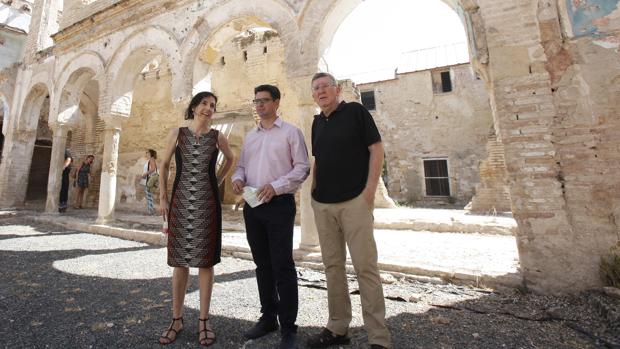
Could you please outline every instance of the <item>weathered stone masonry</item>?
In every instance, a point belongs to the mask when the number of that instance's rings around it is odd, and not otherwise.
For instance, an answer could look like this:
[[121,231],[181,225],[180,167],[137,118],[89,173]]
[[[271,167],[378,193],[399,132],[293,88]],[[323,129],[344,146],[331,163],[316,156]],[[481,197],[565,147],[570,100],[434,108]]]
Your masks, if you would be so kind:
[[[524,284],[535,291],[557,293],[573,292],[599,285],[598,264],[600,256],[619,240],[620,204],[620,82],[620,11],[618,1],[574,0],[445,0],[462,18],[468,35],[472,64],[485,83],[490,96],[497,138],[503,144],[513,213],[519,225],[518,244]],[[103,123],[101,165],[102,171],[98,202],[101,221],[111,219],[118,201],[119,153],[124,141],[124,126],[131,117],[134,99],[139,95],[135,83],[148,63],[159,57],[169,69],[170,106],[179,114],[170,117],[180,119],[180,112],[197,81],[212,69],[212,65],[199,60],[201,49],[210,42],[235,35],[256,26],[270,27],[278,33],[283,50],[282,71],[288,100],[295,101],[287,112],[307,133],[314,109],[309,89],[309,81],[340,22],[361,0],[266,0],[262,1],[228,0],[192,1],[130,0],[66,1],[62,7],[59,0],[41,0],[36,3],[23,65],[18,71],[0,171],[0,195],[2,207],[23,203],[26,186],[19,180],[28,174],[40,108],[46,95],[50,96],[49,124],[54,133],[51,168],[59,167],[65,130],[77,130],[83,117],[76,99],[68,98],[92,81],[98,85],[97,107],[98,117]],[[316,242],[308,206],[308,185],[301,190],[303,245],[311,248]],[[55,210],[59,173],[52,171],[48,185],[48,210]]]

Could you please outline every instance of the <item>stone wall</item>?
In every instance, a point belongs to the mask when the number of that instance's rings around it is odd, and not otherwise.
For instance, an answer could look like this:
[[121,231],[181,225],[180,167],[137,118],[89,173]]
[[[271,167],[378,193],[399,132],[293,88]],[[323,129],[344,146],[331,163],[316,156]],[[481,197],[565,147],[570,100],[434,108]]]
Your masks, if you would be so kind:
[[477,79],[469,64],[446,67],[450,72],[453,88],[451,92],[439,93],[433,91],[431,70],[401,74],[397,74],[395,79],[386,81],[357,85],[361,92],[374,91],[376,108],[372,113],[383,136],[386,151],[387,173],[387,186],[391,197],[397,201],[425,205],[437,203],[437,199],[426,196],[424,173],[424,159],[447,159],[450,179],[450,201],[465,205],[475,193],[475,187],[480,181],[478,166],[480,160],[486,158],[485,146],[489,130],[492,126],[492,114],[488,95],[483,82]]

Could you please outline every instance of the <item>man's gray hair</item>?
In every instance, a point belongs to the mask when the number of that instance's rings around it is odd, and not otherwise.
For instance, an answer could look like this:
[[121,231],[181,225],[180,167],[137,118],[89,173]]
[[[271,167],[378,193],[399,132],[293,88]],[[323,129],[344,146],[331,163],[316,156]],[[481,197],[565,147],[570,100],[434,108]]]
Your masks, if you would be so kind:
[[317,72],[313,77],[311,81],[311,83],[320,78],[327,77],[329,78],[334,86],[338,86],[338,82],[335,77],[331,74],[326,72]]

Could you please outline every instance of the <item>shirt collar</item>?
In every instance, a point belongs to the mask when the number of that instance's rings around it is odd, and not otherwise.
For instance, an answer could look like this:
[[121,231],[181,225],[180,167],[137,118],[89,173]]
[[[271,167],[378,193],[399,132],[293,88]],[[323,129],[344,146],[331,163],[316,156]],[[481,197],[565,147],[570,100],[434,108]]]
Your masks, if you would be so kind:
[[[279,117],[277,117],[274,123],[274,126],[281,128],[283,123],[283,120]],[[263,128],[261,122],[259,121],[257,128],[258,131],[262,131],[267,130]]]
[[[340,102],[335,110],[331,113],[330,117],[333,117],[335,113],[341,111],[344,107],[346,103],[344,100]],[[316,116],[319,117],[326,119],[327,117],[323,112],[322,110],[319,115]]]

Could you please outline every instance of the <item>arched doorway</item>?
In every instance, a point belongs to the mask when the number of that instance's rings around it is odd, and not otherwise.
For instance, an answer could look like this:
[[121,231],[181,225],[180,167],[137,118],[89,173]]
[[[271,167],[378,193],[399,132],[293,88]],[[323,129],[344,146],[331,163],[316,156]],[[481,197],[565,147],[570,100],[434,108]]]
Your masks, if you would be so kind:
[[[160,50],[152,48],[149,55],[144,56],[140,49],[130,55],[129,60],[135,60],[133,69],[127,73],[133,75],[131,110],[128,117],[123,119],[121,126],[121,134],[119,146],[117,184],[117,208],[128,211],[146,212],[146,206],[145,187],[140,182],[144,164],[146,160],[145,155],[147,149],[152,149],[161,155],[165,147],[168,133],[172,129],[181,125],[182,115],[172,102],[172,75],[169,62]],[[156,205],[158,195],[154,195]]]
[[[345,100],[357,100],[369,109],[380,129],[386,151],[384,173],[385,183],[392,198],[406,206],[463,209],[467,204],[476,213],[498,213],[511,211],[502,145],[497,141],[489,95],[485,83],[471,66],[466,34],[462,16],[443,1],[412,2],[403,0],[394,0],[388,8],[381,1],[368,0],[355,7],[335,31],[331,45],[327,46],[320,62],[324,69],[329,69],[337,78],[351,80],[354,84],[343,84]],[[366,25],[372,18],[383,28],[380,32]],[[406,36],[408,40],[382,40],[387,37],[394,37]],[[374,43],[370,51],[365,44],[369,42]]]
[[[89,186],[85,194],[83,203],[83,207],[91,208],[95,208],[98,204],[103,151],[103,141],[102,132],[105,125],[98,114],[99,96],[99,85],[97,81],[92,79],[92,74],[86,78],[82,77],[85,81],[81,85],[77,107],[75,111],[75,122],[69,137],[67,135],[66,148],[71,154],[74,160],[73,167],[73,171],[77,170],[84,159],[89,155],[94,155],[95,159],[91,168],[92,175],[89,182]],[[71,186],[69,196],[70,200],[74,199],[75,188]]]
[[[282,97],[279,114],[283,119],[298,125],[301,121],[296,110],[298,102],[290,84],[284,67],[285,49],[279,32],[261,19],[253,16],[241,16],[221,26],[204,41],[193,64],[193,93],[210,88],[218,97],[218,110],[213,121],[214,127],[225,134],[234,153],[239,156],[245,135],[256,125],[257,119],[252,102],[255,87],[262,84],[275,84],[282,91]],[[226,179],[222,188],[222,201],[227,204],[235,204],[238,197],[232,193],[230,180]]]
[[47,180],[49,176],[49,172],[52,146],[52,132],[49,126],[50,98],[48,93],[42,99],[42,101],[36,122],[36,132],[30,167],[26,192],[26,201],[29,201],[28,205],[33,205],[37,208],[41,207],[47,195]]

